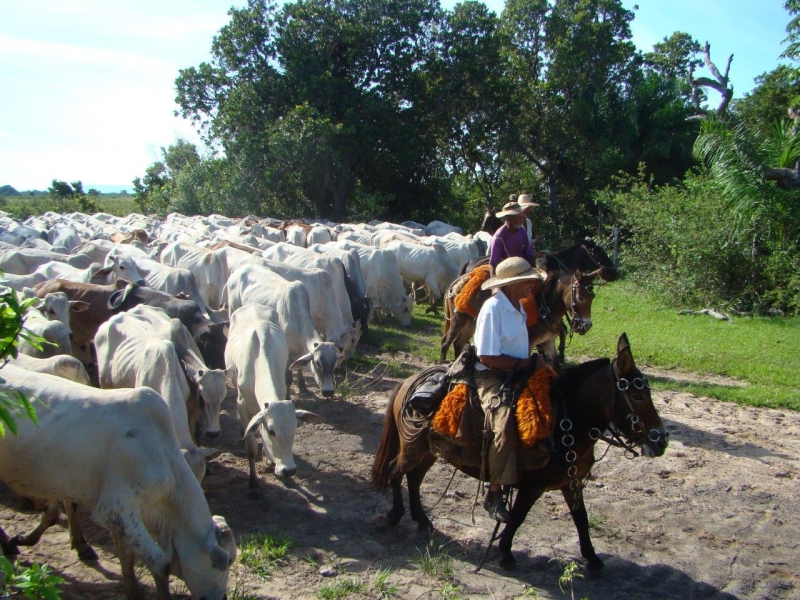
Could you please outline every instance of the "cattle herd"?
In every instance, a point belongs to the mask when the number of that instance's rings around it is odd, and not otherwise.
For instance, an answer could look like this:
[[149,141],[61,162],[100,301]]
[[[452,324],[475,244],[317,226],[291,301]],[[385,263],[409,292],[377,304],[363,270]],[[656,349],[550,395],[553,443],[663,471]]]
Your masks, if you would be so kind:
[[[0,212],[0,283],[24,297],[38,298],[24,325],[47,342],[39,345],[21,340],[18,353],[0,372],[7,385],[40,400],[39,423],[19,422],[20,434],[0,439],[0,479],[20,495],[47,503],[41,526],[28,535],[0,536],[5,555],[17,552],[17,546],[34,544],[46,528],[57,520],[62,503],[66,508],[73,544],[82,559],[94,557],[73,516],[77,504],[89,509],[93,520],[111,532],[121,564],[126,597],[141,597],[133,565],[141,559],[155,579],[159,598],[169,598],[168,578],[171,573],[183,579],[194,598],[224,599],[229,571],[237,552],[233,536],[223,517],[212,516],[200,486],[212,448],[206,446],[220,433],[220,408],[229,384],[234,387],[250,470],[250,487],[258,486],[255,467],[258,434],[278,476],[291,476],[297,471],[291,450],[298,422],[318,420],[314,413],[295,409],[287,399],[293,371],[309,370],[323,397],[334,395],[334,368],[352,354],[372,318],[410,325],[412,300],[407,290],[424,290],[432,306],[457,277],[459,267],[486,252],[486,237],[463,236],[458,229],[436,220],[427,226],[416,223],[333,224],[328,222],[286,222],[265,218],[188,217],[172,213],[162,220],[137,214],[126,216],[47,213],[21,223]],[[304,378],[298,373],[297,385],[304,390]]]

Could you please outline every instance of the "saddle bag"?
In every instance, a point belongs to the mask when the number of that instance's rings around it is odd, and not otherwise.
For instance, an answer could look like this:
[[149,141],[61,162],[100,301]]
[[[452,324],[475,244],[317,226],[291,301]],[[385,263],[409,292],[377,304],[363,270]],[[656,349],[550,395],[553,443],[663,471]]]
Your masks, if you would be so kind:
[[413,392],[408,401],[415,412],[425,416],[430,415],[437,409],[449,390],[450,381],[446,373],[442,372],[435,372],[424,380]]

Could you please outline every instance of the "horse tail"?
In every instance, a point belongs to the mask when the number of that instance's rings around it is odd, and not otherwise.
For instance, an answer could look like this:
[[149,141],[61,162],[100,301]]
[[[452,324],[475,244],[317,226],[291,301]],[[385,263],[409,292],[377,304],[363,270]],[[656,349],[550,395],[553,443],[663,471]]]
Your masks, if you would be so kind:
[[374,489],[385,489],[389,487],[394,473],[394,466],[400,451],[400,436],[398,426],[394,414],[394,405],[402,385],[397,385],[391,395],[387,405],[383,430],[373,465],[372,474],[372,484]]

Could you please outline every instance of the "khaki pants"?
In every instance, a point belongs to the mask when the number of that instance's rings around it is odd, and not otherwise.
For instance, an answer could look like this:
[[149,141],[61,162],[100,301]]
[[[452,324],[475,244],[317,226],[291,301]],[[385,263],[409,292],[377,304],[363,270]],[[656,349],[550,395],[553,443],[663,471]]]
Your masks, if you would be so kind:
[[510,406],[500,403],[500,389],[504,381],[503,377],[489,370],[483,371],[475,369],[474,374],[474,379],[482,408],[486,416],[486,423],[491,432],[489,441],[488,462],[488,483],[498,483],[504,485],[512,485],[517,483],[516,455],[517,443],[516,423]]

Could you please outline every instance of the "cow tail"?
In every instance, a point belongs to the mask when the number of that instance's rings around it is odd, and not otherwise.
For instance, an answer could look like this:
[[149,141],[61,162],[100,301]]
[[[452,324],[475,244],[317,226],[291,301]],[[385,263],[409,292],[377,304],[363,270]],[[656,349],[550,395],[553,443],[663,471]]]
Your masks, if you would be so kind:
[[399,384],[393,391],[387,404],[383,430],[373,465],[372,474],[372,486],[376,489],[385,489],[389,487],[394,473],[396,461],[400,451],[400,438],[398,426],[394,416],[394,403],[398,397],[398,393],[401,387]]

